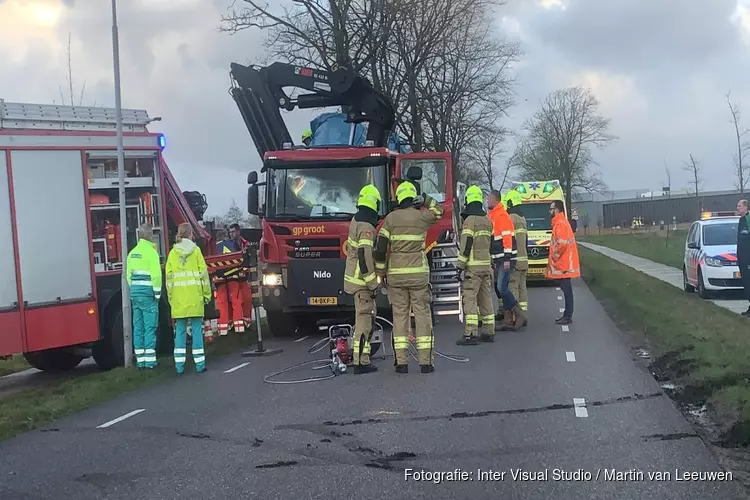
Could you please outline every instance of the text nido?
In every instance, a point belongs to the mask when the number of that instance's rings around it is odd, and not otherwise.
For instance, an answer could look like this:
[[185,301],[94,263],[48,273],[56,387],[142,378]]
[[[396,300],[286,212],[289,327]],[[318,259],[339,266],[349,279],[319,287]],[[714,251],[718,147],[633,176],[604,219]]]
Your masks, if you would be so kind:
[[319,225],[317,226],[297,226],[292,228],[292,232],[293,236],[301,236],[299,235],[306,236],[312,234],[325,234],[325,225]]
[[326,279],[330,279],[332,275],[329,271],[314,271],[313,276],[315,278]]

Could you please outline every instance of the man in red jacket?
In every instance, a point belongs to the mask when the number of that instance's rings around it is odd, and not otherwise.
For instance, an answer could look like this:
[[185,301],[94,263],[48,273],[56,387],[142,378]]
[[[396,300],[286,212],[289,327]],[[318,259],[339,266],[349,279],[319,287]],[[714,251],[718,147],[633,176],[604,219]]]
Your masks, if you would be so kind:
[[[250,328],[252,321],[252,291],[250,285],[249,278],[250,274],[248,268],[242,268],[241,292],[242,294],[242,309],[245,328]],[[251,244],[241,236],[241,230],[239,224],[235,223],[230,225],[229,231],[230,239],[234,240],[237,246],[245,253]]]

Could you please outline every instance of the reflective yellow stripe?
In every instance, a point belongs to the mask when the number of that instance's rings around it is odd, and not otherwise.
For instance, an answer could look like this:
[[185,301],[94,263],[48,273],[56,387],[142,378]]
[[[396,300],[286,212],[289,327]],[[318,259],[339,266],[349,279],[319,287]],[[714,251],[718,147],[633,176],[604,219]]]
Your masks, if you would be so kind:
[[[473,259],[469,261],[468,265],[471,266],[487,266],[491,265],[491,261],[489,260],[473,260]],[[460,261],[460,256],[459,259]]]
[[491,231],[483,230],[479,230],[481,231],[476,231],[475,236],[485,236],[490,237],[492,236],[492,232]]
[[462,254],[458,256],[458,261],[464,263],[466,263],[468,259]]
[[494,323],[495,322],[494,315],[490,314],[490,315],[483,316],[480,318],[483,323],[486,324]]
[[373,245],[372,241],[368,239],[363,239],[358,241],[351,239],[353,238],[348,238],[347,240],[347,244],[351,246],[356,248],[364,246],[373,246]]
[[462,235],[465,234],[470,236],[474,236],[474,234],[475,234],[473,230],[466,228],[462,230]]
[[385,263],[383,263],[378,262],[374,264],[377,269],[386,269],[386,267]]
[[399,234],[401,235],[392,235],[390,239],[393,241],[424,241],[426,235]]
[[363,239],[358,242],[358,246],[373,246],[373,244],[371,240],[367,239]]
[[390,239],[390,232],[386,229],[384,227],[380,229],[379,236],[384,236],[382,237]]
[[429,268],[426,266],[419,267],[392,268],[387,272],[392,275],[403,274],[429,273]]
[[352,277],[345,275],[344,277],[345,281],[356,285],[360,285],[362,286],[366,285],[366,281],[362,280]]
[[393,338],[394,348],[397,349],[408,349],[409,345],[409,341],[408,336],[394,336]]
[[520,234],[526,234],[527,232],[527,230],[523,228],[515,230],[516,234],[522,233]]
[[526,256],[519,256],[518,259],[518,261],[527,261],[528,259],[528,257]]
[[370,282],[375,279],[376,279],[376,276],[374,272],[373,272],[364,277],[364,282]]
[[416,336],[415,342],[417,349],[426,349],[434,346],[434,336]]

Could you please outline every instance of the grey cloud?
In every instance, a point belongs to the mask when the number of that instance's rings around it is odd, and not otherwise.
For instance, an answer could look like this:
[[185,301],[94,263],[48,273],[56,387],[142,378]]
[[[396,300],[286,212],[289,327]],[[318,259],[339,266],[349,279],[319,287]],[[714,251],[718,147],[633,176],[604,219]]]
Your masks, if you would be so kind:
[[638,0],[616,1],[588,0],[568,0],[566,10],[552,9],[540,12],[533,22],[540,40],[548,47],[561,51],[575,63],[625,70],[654,69],[663,64],[687,63],[694,64],[699,61],[704,61],[738,47],[740,43],[740,36],[730,22],[730,18],[736,7],[736,0]]

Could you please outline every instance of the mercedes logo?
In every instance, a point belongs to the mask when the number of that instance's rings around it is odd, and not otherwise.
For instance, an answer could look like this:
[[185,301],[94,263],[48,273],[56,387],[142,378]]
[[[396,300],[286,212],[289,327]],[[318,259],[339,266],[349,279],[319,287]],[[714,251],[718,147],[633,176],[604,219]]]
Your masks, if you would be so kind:
[[529,252],[529,255],[533,257],[537,257],[540,255],[541,251],[540,249],[535,247],[536,248],[532,248]]
[[299,240],[295,240],[295,242],[294,242],[296,247],[300,247],[301,243],[301,241]]

